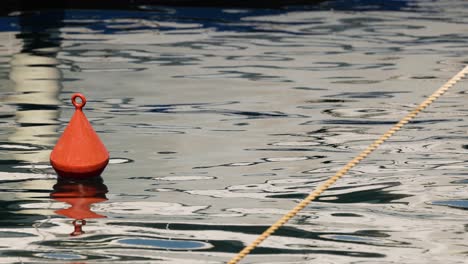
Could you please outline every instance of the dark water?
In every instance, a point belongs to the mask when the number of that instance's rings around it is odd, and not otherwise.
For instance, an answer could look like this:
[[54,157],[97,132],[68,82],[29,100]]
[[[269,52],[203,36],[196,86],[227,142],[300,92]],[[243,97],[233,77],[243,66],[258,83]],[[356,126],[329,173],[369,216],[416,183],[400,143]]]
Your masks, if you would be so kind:
[[[0,19],[0,263],[224,263],[320,183],[331,175],[468,62],[468,4],[461,0],[448,1],[326,2],[319,6],[276,9],[169,8],[142,6],[140,11],[45,11],[22,15],[15,13]],[[248,257],[246,263],[464,263],[467,255],[468,161],[467,81],[460,83],[313,203]],[[87,97],[86,114],[110,151],[111,163],[100,179],[81,183],[58,181],[48,162],[48,155],[73,112],[69,99],[73,92],[83,92]],[[74,218],[80,219],[84,213],[86,220],[82,235],[72,236]],[[74,202],[76,210],[67,209]]]

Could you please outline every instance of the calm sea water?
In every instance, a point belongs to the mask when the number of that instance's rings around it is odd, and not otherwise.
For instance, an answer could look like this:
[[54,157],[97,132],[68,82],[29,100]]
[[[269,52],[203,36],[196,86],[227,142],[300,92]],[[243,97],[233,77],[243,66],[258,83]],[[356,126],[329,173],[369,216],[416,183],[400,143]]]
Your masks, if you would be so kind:
[[[468,3],[461,0],[442,1],[402,1],[382,2],[377,5],[355,1],[326,2],[319,6],[277,9],[199,8],[141,6],[139,11],[90,11],[78,10],[34,12],[22,17],[15,13],[0,19],[0,263],[224,263],[323,181],[468,63]],[[467,84],[464,80],[314,202],[249,256],[244,263],[464,263],[468,253],[468,185]],[[99,180],[82,183],[58,181],[48,162],[48,155],[74,111],[69,99],[74,92],[84,93],[89,99],[84,111],[110,151],[111,162]],[[79,219],[84,215],[87,221],[81,236],[71,236],[74,218]]]

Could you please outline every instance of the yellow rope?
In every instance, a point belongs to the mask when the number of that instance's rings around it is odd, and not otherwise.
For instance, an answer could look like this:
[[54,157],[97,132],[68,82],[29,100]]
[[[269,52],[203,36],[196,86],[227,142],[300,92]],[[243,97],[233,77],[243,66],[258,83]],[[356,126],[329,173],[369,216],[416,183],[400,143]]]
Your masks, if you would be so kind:
[[378,139],[376,140],[357,156],[349,162],[333,176],[324,183],[318,187],[296,206],[282,217],[265,231],[253,242],[247,246],[228,262],[228,264],[236,264],[241,260],[260,244],[263,241],[271,235],[304,208],[312,201],[344,175],[352,168],[365,158],[395,133],[433,102],[464,77],[468,72],[468,66],[465,67],[431,95],[413,110],[386,132]]

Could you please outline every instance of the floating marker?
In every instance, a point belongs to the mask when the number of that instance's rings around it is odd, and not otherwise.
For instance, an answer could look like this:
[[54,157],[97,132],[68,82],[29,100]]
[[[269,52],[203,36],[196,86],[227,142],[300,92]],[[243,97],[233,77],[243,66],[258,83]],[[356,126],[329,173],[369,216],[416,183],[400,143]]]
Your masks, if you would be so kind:
[[[60,177],[65,177],[78,178],[95,177],[99,176],[108,164],[109,160],[109,153],[90,124],[82,110],[86,103],[86,97],[79,93],[75,93],[71,98],[71,100],[76,109],[69,123],[53,150],[50,156],[50,161],[52,166]],[[81,103],[76,101],[77,97],[81,99]]]

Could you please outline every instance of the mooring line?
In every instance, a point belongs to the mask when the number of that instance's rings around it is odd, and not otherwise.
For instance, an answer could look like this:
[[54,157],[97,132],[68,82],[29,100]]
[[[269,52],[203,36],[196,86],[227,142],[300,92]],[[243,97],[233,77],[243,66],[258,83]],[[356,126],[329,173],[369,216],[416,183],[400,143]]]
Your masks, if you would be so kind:
[[257,239],[247,246],[228,262],[228,264],[236,264],[246,256],[262,242],[271,235],[279,228],[285,224],[299,212],[307,206],[311,202],[339,179],[345,175],[348,171],[359,163],[395,133],[399,130],[416,116],[423,110],[431,104],[464,77],[468,72],[468,66],[465,67],[414,109],[391,128],[348,163],[333,176],[319,186],[297,205],[261,234]]

